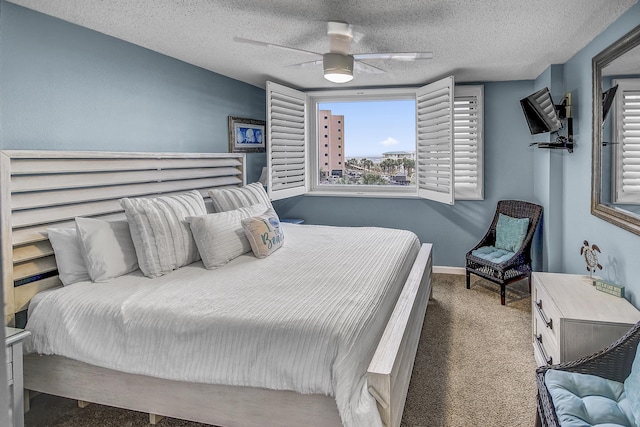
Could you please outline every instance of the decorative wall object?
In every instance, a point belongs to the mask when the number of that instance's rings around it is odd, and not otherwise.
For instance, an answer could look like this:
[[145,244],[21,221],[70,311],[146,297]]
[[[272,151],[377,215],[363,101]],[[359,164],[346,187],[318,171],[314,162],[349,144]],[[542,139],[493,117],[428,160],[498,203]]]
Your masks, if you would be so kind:
[[229,116],[229,152],[234,153],[242,152],[246,153],[259,152],[265,152],[266,148],[265,121]]
[[598,269],[602,270],[602,265],[598,263],[598,260],[596,252],[602,253],[601,252],[598,246],[594,244],[590,246],[587,240],[584,240],[583,245],[580,249],[580,254],[583,255],[585,260],[587,271],[589,271],[591,277],[594,272]]

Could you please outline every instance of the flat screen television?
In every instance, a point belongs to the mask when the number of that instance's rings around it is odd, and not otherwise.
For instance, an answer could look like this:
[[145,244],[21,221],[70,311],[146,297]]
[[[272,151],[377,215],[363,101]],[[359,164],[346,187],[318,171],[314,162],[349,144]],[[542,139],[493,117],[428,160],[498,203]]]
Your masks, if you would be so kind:
[[549,88],[545,88],[520,100],[521,105],[528,125],[530,130],[531,134],[537,134],[547,132],[555,132],[561,128],[562,124],[559,118],[554,104],[550,95]]
[[615,85],[603,93],[603,98],[602,123],[604,124],[605,121],[613,103],[618,87],[618,85]]

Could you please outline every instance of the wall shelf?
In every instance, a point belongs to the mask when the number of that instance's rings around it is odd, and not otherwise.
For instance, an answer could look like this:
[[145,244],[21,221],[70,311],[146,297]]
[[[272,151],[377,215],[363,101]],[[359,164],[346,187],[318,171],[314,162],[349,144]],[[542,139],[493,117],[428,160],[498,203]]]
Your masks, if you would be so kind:
[[557,149],[565,149],[570,153],[574,152],[573,151],[574,145],[573,141],[569,140],[570,141],[564,141],[545,143],[535,143],[532,145],[537,145],[538,148]]

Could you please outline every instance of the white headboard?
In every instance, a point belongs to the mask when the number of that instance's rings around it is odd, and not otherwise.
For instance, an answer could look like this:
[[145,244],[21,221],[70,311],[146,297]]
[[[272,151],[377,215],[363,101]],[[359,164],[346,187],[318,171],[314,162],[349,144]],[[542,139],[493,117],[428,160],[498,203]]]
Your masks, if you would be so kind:
[[60,285],[53,251],[44,231],[47,227],[72,225],[76,216],[109,218],[124,217],[118,199],[125,197],[144,197],[176,193],[197,189],[207,196],[206,190],[216,187],[240,186],[246,183],[244,154],[210,153],[141,153],[107,152],[21,151],[0,151],[0,244],[2,261],[0,268],[4,291],[5,311],[5,324],[14,326],[15,314],[26,309],[31,298],[42,290]]

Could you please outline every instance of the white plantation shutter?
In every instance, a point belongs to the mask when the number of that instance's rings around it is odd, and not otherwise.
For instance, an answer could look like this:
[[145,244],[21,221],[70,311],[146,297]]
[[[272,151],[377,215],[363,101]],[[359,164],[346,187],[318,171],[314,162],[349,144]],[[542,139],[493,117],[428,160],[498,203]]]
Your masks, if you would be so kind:
[[556,108],[551,97],[546,91],[537,92],[538,96],[534,98],[535,102],[541,109],[544,114],[544,117],[552,121],[551,126],[552,129],[559,129],[562,127],[562,123],[557,116],[556,112]]
[[615,167],[613,169],[615,190],[615,203],[640,204],[640,79],[622,79],[614,80],[613,84],[619,84],[613,109],[613,114],[616,124],[614,132]]
[[418,89],[416,93],[417,124],[416,161],[416,180],[418,195],[424,198],[450,204],[454,204],[454,147],[453,143],[454,105],[454,78],[451,76]]
[[307,190],[306,121],[306,95],[302,92],[271,82],[267,82],[267,164],[269,172],[269,178],[267,186],[270,197],[273,200],[304,194]]
[[454,151],[455,199],[483,199],[483,140],[482,136],[483,120],[482,116],[483,86],[459,86],[455,88],[454,111]]

